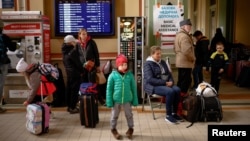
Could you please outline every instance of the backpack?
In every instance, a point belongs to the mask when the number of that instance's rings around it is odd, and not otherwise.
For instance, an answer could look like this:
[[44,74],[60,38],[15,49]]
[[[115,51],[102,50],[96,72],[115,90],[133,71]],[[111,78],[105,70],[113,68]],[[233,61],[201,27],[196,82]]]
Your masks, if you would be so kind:
[[46,76],[46,77],[48,81],[52,81],[52,82],[58,79],[59,77],[59,72],[57,68],[53,65],[48,63],[42,63],[38,65],[38,69],[39,71],[42,75]]
[[186,127],[188,128],[190,127],[195,123],[193,122],[199,121],[200,117],[201,105],[200,96],[195,95],[197,94],[192,93],[191,94],[184,98],[183,102],[182,105],[183,103],[183,108],[182,112],[183,114],[183,118],[190,122],[192,123]]

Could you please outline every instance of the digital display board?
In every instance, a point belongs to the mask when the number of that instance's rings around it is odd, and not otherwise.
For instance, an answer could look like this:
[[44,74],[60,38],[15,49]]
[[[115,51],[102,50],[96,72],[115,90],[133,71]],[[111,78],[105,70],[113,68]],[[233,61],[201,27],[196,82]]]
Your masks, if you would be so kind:
[[89,34],[92,35],[97,36],[101,36],[114,35],[114,0],[55,0],[55,34],[57,36],[64,36],[70,34],[77,34],[80,28],[86,28]]

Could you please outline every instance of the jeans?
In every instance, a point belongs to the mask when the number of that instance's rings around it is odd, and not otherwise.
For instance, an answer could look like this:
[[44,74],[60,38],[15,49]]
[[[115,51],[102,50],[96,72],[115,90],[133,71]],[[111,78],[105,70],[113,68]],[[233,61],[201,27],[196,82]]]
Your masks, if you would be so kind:
[[194,83],[193,88],[197,88],[197,87],[199,83],[203,82],[203,66],[201,65],[195,65],[195,66],[192,73],[193,75],[193,79]]
[[161,96],[165,96],[166,102],[166,109],[167,113],[165,114],[170,115],[173,113],[177,113],[178,101],[179,103],[180,97],[180,91],[181,91],[179,87],[175,86],[170,87],[164,86],[155,86],[154,89],[154,93]]
[[8,70],[9,64],[1,64],[0,67],[0,102],[2,100],[3,94],[3,88],[5,83],[7,72],[8,74]]

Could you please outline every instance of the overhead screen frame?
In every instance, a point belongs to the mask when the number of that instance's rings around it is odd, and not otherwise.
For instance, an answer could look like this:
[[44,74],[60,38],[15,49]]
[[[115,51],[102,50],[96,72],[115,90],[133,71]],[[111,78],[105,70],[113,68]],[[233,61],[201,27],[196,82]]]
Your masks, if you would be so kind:
[[[55,23],[54,32],[55,36],[60,36],[58,37],[69,35],[69,34],[76,35],[78,34],[78,30],[81,28],[86,28],[88,32],[89,35],[97,37],[104,36],[111,36],[115,35],[115,0],[54,0],[54,19]],[[59,4],[63,3],[61,2],[65,3],[74,4],[85,4],[92,3],[103,2],[110,3],[110,7],[108,13],[110,18],[109,22],[109,26],[110,30],[106,32],[107,31],[99,32],[93,32],[87,27],[85,27],[90,25],[88,23],[88,25],[86,24],[81,27],[80,27],[76,30],[72,32],[62,32],[59,30],[60,26],[59,9]],[[83,11],[82,14],[87,13],[86,11]],[[105,13],[104,14],[105,16]]]

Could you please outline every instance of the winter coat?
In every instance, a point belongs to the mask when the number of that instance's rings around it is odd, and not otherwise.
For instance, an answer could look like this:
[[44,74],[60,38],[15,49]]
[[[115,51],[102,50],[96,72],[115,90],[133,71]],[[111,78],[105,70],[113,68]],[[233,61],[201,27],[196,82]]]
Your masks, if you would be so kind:
[[176,55],[176,67],[179,68],[193,68],[194,66],[195,60],[195,56],[193,42],[192,37],[183,29],[181,29],[180,32],[177,33],[176,36],[174,44],[174,51]]
[[[144,70],[144,79],[143,77],[144,83],[144,88],[145,92],[149,94],[153,94],[154,92],[154,87],[157,86],[166,86],[166,82],[171,82],[171,80],[174,84],[174,80],[172,74],[169,70],[165,61],[161,60],[160,62],[156,62],[149,57],[146,61],[144,65],[143,72]],[[162,73],[161,68],[159,64],[160,63],[163,68],[165,72],[164,71],[163,75],[167,76],[166,79],[163,79],[162,77]]]
[[80,62],[78,50],[73,47],[75,46],[71,45],[63,44],[62,47],[63,62],[67,75],[67,76],[74,77],[80,77],[81,75],[84,71],[83,64]]
[[[42,95],[45,96],[51,94],[53,94],[55,92],[56,88],[54,84],[52,83],[54,82],[48,82],[48,81],[45,76],[41,75],[39,71],[38,70],[38,69],[31,73],[28,73],[26,72],[28,76],[28,82],[30,86],[30,92],[27,99],[27,102],[30,103],[34,100],[35,96],[40,95],[42,91]],[[41,82],[43,82],[42,85],[41,87]],[[46,89],[45,87],[46,85]]]
[[99,67],[100,65],[99,53],[96,43],[93,39],[90,38],[87,42],[86,47],[82,47],[80,43],[77,43],[76,47],[79,53],[81,62],[83,65],[86,61],[91,60],[95,62],[95,67]]
[[137,90],[134,76],[131,71],[126,72],[124,75],[121,75],[117,70],[113,70],[111,74],[109,75],[107,83],[106,97],[106,101],[107,107],[113,107],[115,103],[123,104],[127,103],[131,103],[131,105],[136,106],[138,105],[138,101]]
[[197,65],[201,65],[206,66],[210,56],[209,55],[209,39],[207,37],[203,36],[197,41],[197,42],[195,46],[195,55],[196,59],[195,64]]

